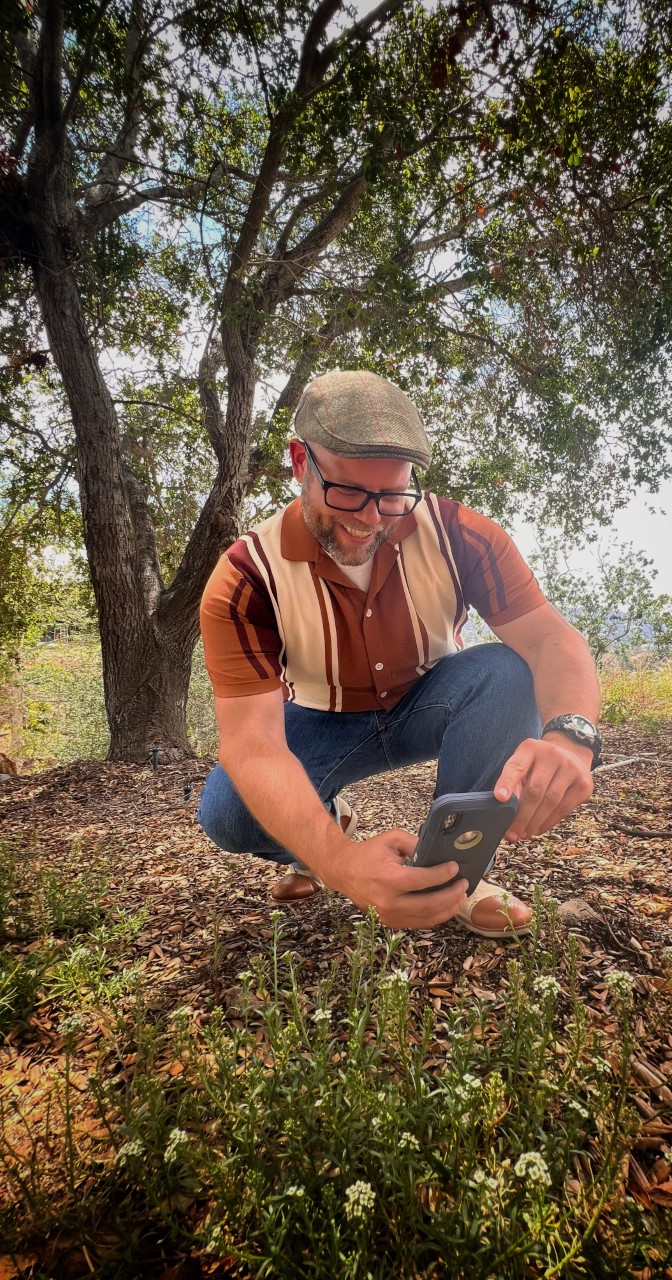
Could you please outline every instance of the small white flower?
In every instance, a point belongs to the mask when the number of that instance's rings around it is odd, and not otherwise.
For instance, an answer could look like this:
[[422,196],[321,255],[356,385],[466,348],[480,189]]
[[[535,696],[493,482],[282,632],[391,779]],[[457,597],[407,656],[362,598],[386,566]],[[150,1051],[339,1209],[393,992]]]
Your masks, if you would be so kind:
[[224,1244],[224,1234],[220,1225],[216,1225],[213,1229],[206,1243],[206,1250],[213,1253],[217,1252]]
[[316,1010],[313,1015],[313,1021],[319,1025],[322,1024],[330,1024],[332,1017],[332,1011],[328,1009],[322,1008]]
[[174,1163],[187,1146],[189,1141],[187,1133],[179,1128],[175,1128],[170,1132],[164,1155],[164,1160],[166,1164]]
[[538,1152],[529,1152],[521,1155],[514,1166],[514,1174],[532,1187],[545,1187],[550,1185],[551,1181],[550,1173],[546,1162]]
[[274,923],[278,922],[283,919],[284,913],[277,909],[275,909],[270,912],[270,920]]
[[395,970],[383,976],[380,986],[385,987],[395,987],[393,986],[404,987],[407,985],[409,980],[408,973],[402,970]]
[[80,1014],[74,1014],[64,1018],[58,1025],[58,1033],[63,1040],[69,1040],[84,1031],[86,1026],[85,1022]]
[[121,1165],[126,1165],[134,1158],[142,1158],[146,1152],[143,1143],[138,1139],[134,1139],[123,1144],[118,1150],[116,1154],[116,1162]]
[[567,1109],[575,1112],[579,1116],[584,1119],[588,1119],[590,1117],[590,1113],[577,1099],[571,1099],[567,1105]]
[[610,1075],[612,1070],[610,1064],[604,1059],[600,1057],[593,1058],[593,1067],[596,1072],[601,1075],[604,1076]]
[[470,1181],[474,1185],[479,1185],[485,1182],[487,1177],[484,1169],[477,1168],[474,1172]]
[[623,1000],[628,1000],[632,993],[634,986],[634,978],[628,972],[620,970],[615,970],[608,973],[605,977],[605,985],[611,994]]
[[535,992],[543,998],[550,997],[555,997],[560,994],[561,988],[560,983],[552,976],[546,974],[535,979],[533,985]]
[[305,1196],[305,1188],[294,1184],[293,1184],[286,1188],[285,1194],[289,1197],[301,1198]]
[[184,1005],[186,1006],[181,1006],[174,1010],[169,1014],[169,1021],[174,1022],[183,1021],[191,1019],[193,1011],[191,1007]]
[[418,1138],[413,1134],[408,1131],[403,1131],[400,1136],[398,1144],[400,1149],[408,1149],[419,1150],[420,1146]]
[[346,1217],[350,1220],[362,1219],[370,1213],[375,1203],[376,1194],[371,1185],[368,1181],[359,1180],[346,1189],[345,1198],[345,1209]]

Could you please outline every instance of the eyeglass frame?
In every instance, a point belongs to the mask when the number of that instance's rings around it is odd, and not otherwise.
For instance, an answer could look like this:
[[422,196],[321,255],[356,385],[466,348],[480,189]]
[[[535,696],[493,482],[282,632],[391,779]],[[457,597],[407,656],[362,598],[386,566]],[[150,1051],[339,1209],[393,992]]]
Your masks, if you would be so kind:
[[[326,481],[322,475],[309,445],[305,440],[300,440],[303,447],[322,487],[325,505],[332,510],[348,511],[355,513],[364,510],[370,500],[374,501],[379,514],[383,518],[398,518],[410,514],[417,506],[422,499],[423,495],[422,489],[416,475],[414,467],[411,467],[411,477],[415,486],[415,491],[382,490],[378,491],[369,491],[360,486],[356,486]],[[364,500],[360,507],[336,507],[328,502],[328,490],[332,488],[345,489],[364,494]],[[386,497],[393,497],[413,499],[413,505],[403,512],[397,513],[385,513],[380,510],[380,500]]]

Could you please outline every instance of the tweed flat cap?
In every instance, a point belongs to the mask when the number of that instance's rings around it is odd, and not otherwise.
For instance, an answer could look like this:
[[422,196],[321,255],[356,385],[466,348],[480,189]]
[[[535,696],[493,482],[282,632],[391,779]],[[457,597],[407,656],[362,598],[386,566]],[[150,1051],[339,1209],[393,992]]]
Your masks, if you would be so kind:
[[295,415],[295,429],[298,436],[312,443],[320,444],[335,454],[346,457],[403,459],[426,469],[430,459],[430,446],[420,415],[411,400],[394,384],[368,370],[330,372],[314,379],[304,391]]

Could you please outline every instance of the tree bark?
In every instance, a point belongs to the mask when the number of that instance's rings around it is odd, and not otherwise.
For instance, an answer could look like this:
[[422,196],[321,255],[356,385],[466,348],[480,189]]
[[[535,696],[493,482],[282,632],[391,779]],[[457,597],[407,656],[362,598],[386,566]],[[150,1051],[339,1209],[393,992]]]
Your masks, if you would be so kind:
[[175,582],[165,591],[161,578],[154,534],[144,490],[123,460],[118,418],[87,327],[76,274],[82,243],[74,199],[70,156],[60,103],[62,20],[60,6],[52,0],[46,5],[41,45],[35,63],[35,139],[25,181],[17,201],[17,250],[30,266],[49,344],[68,398],[76,440],[77,466],[85,545],[99,615],[105,699],[111,737],[109,758],[145,762],[153,746],[159,748],[159,758],[174,758],[190,753],[186,729],[186,706],[192,655],[198,635],[198,605],[205,581],[222,548],[232,538],[232,521],[222,517],[222,509],[236,511],[241,504],[236,487],[223,482],[229,459],[224,451],[216,484],[202,512],[187,555]]

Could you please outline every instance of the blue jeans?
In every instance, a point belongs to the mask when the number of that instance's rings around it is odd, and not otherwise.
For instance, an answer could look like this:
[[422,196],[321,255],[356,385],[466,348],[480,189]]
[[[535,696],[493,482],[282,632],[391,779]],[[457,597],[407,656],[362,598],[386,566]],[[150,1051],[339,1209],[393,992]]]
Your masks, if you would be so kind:
[[[523,739],[539,736],[541,726],[534,696],[531,673],[525,661],[505,645],[492,643],[471,647],[443,659],[419,680],[390,712],[325,712],[285,703],[285,722],[288,747],[303,765],[319,796],[333,813],[333,800],[343,787],[379,773],[433,759],[438,761],[435,795],[492,789],[504,763]],[[207,835],[220,847],[234,853],[247,853],[282,864],[293,863],[294,857],[267,834],[245,806],[225,771],[217,764],[205,782],[197,817]]]

